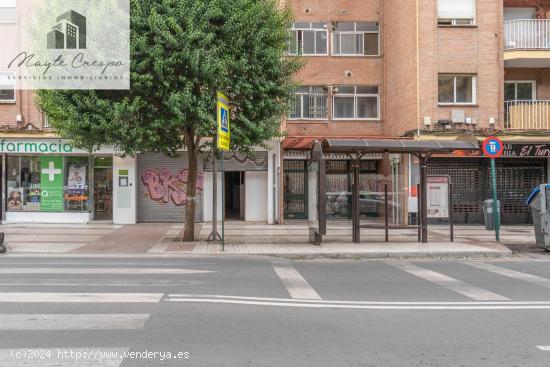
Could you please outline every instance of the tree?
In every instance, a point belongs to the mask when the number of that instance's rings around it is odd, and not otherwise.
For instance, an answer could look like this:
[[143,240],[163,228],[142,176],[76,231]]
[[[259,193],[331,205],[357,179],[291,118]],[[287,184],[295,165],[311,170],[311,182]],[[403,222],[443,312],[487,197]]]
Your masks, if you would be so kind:
[[293,77],[302,64],[300,59],[286,57],[288,29],[291,19],[290,12],[279,5],[278,0],[131,0],[131,34],[130,38],[131,80],[130,90],[119,91],[89,90],[41,90],[38,94],[38,103],[47,114],[52,125],[62,137],[70,138],[75,146],[92,151],[102,145],[110,145],[130,156],[147,151],[176,155],[185,147],[189,160],[184,240],[194,240],[195,202],[199,153],[210,145],[216,130],[215,105],[217,91],[223,91],[231,101],[231,124],[232,150],[245,151],[280,134],[280,120],[287,113],[294,84]]

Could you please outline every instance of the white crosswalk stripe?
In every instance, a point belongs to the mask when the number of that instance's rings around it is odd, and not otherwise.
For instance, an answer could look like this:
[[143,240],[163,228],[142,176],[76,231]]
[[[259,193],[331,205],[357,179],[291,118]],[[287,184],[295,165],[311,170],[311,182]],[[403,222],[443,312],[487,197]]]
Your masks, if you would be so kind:
[[294,268],[290,262],[286,261],[277,261],[273,263],[274,270],[277,274],[285,286],[288,292],[292,298],[307,299],[321,299],[320,295],[314,290],[298,271]]
[[388,260],[386,263],[406,272],[444,287],[450,290],[463,295],[474,300],[481,301],[504,301],[509,300],[508,298],[481,288],[471,285],[459,280],[431,270],[424,268],[408,262]]
[[101,330],[118,329],[123,330],[142,329],[151,314],[0,314],[0,330]]
[[183,274],[193,274],[210,273],[215,271],[177,268],[70,268],[66,267],[50,268],[27,268],[5,267],[0,269],[0,274],[172,274],[176,275]]
[[550,288],[550,279],[506,268],[483,262],[468,261],[463,263],[470,266],[504,276],[535,284],[543,287]]
[[158,303],[162,297],[164,293],[70,293],[48,292],[0,292],[0,303]]
[[550,352],[550,346],[537,346],[537,348],[543,351],[547,351]]

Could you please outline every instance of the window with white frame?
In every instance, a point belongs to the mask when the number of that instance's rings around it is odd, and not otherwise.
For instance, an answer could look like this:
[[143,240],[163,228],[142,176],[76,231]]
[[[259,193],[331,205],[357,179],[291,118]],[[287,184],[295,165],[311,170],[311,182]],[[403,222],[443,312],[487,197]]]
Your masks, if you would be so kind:
[[517,81],[505,81],[504,89],[504,93],[505,101],[512,101],[516,100],[525,101],[531,101],[536,99],[536,81]]
[[461,75],[439,74],[438,79],[438,102],[441,104],[476,104],[476,76],[472,75]]
[[6,103],[15,102],[15,73],[11,72],[0,72],[0,103]]
[[375,120],[379,119],[380,102],[378,86],[335,86],[333,89],[333,119],[356,119]]
[[365,56],[379,56],[379,26],[378,22],[362,21],[364,22],[336,22],[332,34],[332,54],[342,56],[364,55]]
[[290,31],[288,54],[293,55],[304,55],[308,56],[313,55],[328,55],[328,34],[326,22],[293,22]]
[[16,21],[16,0],[0,0],[0,23],[15,23]]
[[437,0],[438,22],[439,25],[471,25],[475,24],[475,0]]
[[328,88],[320,86],[301,86],[295,92],[294,97],[293,108],[289,116],[289,119],[328,119]]

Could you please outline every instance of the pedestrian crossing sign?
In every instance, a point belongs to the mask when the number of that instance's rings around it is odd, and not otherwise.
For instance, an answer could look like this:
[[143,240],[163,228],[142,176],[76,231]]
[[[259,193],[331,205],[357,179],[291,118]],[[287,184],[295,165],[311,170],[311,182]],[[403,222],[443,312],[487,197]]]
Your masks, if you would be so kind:
[[222,93],[217,93],[217,121],[218,125],[217,132],[217,145],[218,149],[225,151],[230,151],[230,129],[229,102],[227,97]]

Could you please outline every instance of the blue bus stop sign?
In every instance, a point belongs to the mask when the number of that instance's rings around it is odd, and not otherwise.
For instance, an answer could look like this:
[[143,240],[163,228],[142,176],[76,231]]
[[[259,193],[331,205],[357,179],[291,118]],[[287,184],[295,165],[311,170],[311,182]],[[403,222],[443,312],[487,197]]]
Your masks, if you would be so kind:
[[499,158],[502,154],[504,150],[504,145],[502,141],[498,138],[494,137],[488,137],[483,141],[482,145],[482,149],[485,155],[486,156],[490,158]]

